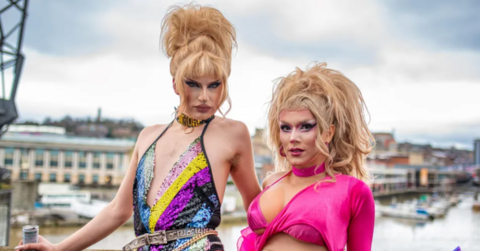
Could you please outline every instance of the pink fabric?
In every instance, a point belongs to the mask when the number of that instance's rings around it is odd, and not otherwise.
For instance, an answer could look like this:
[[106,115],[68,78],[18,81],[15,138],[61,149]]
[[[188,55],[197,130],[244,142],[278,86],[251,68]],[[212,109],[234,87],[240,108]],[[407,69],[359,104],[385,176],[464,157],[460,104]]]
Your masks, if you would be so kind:
[[292,166],[292,171],[295,176],[302,177],[308,177],[312,176],[325,172],[325,162],[318,166],[317,165],[306,168],[297,168],[294,166]]
[[[286,233],[299,240],[327,247],[328,251],[343,251],[346,245],[349,251],[370,251],[373,235],[375,212],[373,196],[368,186],[363,182],[353,177],[345,175],[336,175],[336,183],[322,182],[316,192],[313,184],[299,192],[271,222],[267,223],[260,209],[258,202],[263,192],[259,194],[251,204],[248,211],[249,228],[244,229],[237,245],[238,251],[247,251],[262,250],[269,237],[277,233]],[[258,236],[252,229],[266,228],[264,234]],[[277,181],[263,191],[265,191],[279,181]]]

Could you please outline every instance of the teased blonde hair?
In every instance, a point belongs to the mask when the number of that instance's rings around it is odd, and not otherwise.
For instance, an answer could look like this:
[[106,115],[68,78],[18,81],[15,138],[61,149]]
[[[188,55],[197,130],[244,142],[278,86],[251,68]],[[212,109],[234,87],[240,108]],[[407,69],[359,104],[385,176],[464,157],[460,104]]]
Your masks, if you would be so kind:
[[[176,113],[182,113],[186,106],[184,82],[185,78],[194,79],[200,77],[209,76],[222,80],[222,94],[218,109],[223,116],[231,109],[231,102],[228,92],[227,80],[231,71],[231,65],[232,49],[236,44],[236,33],[231,23],[216,9],[209,7],[204,7],[197,5],[190,4],[183,6],[172,6],[163,20],[161,33],[163,48],[167,56],[171,58],[170,67],[170,72],[175,81],[176,88],[181,97],[181,103]],[[228,111],[224,113],[219,109],[226,100],[229,105]]]
[[[275,171],[288,171],[292,169],[291,165],[280,155],[279,150],[281,145],[280,138],[279,115],[282,110],[294,110],[309,109],[317,121],[317,135],[316,144],[322,155],[327,156],[326,165],[326,173],[332,177],[332,182],[336,181],[334,173],[340,173],[353,176],[365,181],[370,179],[365,164],[366,156],[371,151],[374,140],[367,126],[364,113],[368,113],[363,97],[358,87],[340,72],[326,68],[326,63],[316,63],[305,71],[298,68],[286,77],[280,79],[274,88],[268,116],[268,131],[267,142],[275,157]],[[322,141],[322,133],[329,130],[331,124],[335,125],[335,133],[328,147]]]

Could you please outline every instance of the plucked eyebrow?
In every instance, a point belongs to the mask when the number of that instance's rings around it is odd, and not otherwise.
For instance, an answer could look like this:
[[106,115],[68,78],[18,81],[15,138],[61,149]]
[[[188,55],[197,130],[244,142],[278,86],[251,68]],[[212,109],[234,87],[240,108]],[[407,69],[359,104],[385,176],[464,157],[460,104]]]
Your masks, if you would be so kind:
[[[298,124],[312,123],[316,123],[316,121],[312,119],[308,119],[303,121],[302,121]],[[284,124],[289,125],[291,124],[284,121],[280,121],[280,124]]]
[[[199,85],[203,85],[202,84],[194,80],[190,79],[186,79],[185,82],[191,82],[195,83]],[[221,83],[221,81],[219,80],[215,80],[217,81],[214,81],[210,83],[206,84],[208,85],[216,83]]]

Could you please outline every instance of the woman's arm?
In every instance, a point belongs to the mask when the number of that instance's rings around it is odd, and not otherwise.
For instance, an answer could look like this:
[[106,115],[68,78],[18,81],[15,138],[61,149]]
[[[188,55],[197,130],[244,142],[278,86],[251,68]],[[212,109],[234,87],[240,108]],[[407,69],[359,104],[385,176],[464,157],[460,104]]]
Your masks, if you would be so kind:
[[114,199],[93,219],[87,224],[65,240],[58,244],[52,244],[43,237],[39,239],[39,243],[33,244],[21,245],[15,248],[21,250],[56,251],[78,251],[83,250],[103,239],[125,223],[131,216],[133,212],[133,186],[138,160],[138,149],[141,141],[148,137],[148,133],[145,137],[146,127],[140,134],[133,152],[131,161],[126,174]]
[[374,230],[375,210],[375,205],[373,195],[369,187],[365,183],[358,181],[350,187],[350,203],[352,214],[350,222],[348,227],[347,248],[348,251],[370,251],[371,248]]
[[236,152],[235,162],[231,172],[231,176],[240,193],[242,196],[244,208],[247,210],[251,202],[261,191],[255,171],[252,144],[249,132],[246,126],[240,122],[236,122],[234,138],[232,142],[236,142]]
[[138,159],[138,153],[135,147],[130,165],[120,187],[116,196],[115,197],[104,210],[87,224],[68,238],[58,244],[58,250],[65,251],[72,251],[83,250],[96,243],[112,233],[126,222],[131,216],[133,212],[133,196],[132,192]]

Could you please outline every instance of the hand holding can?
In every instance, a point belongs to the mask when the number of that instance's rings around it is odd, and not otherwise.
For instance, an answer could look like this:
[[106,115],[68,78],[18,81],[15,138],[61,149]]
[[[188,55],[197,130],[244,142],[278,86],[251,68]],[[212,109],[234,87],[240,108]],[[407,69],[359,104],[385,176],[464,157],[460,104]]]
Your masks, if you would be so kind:
[[[22,230],[23,244],[38,243],[39,239],[39,227],[36,225],[27,225],[22,228]],[[29,251],[35,251],[33,250],[26,250]]]
[[62,250],[58,247],[58,245],[50,243],[47,239],[44,238],[40,235],[38,235],[38,242],[36,243],[24,243],[23,239],[15,248],[17,250],[23,250],[21,251],[27,250],[46,251],[58,251]]

